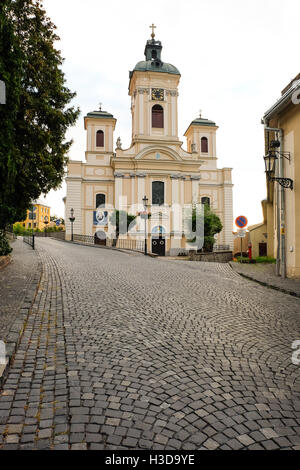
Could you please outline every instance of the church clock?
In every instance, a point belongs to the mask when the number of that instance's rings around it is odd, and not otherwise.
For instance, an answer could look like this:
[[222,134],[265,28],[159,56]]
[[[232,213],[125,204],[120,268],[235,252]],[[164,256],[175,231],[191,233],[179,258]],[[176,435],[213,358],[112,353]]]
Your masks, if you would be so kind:
[[152,93],[151,95],[153,100],[163,101],[164,99],[164,90],[159,88],[154,88],[152,89]]

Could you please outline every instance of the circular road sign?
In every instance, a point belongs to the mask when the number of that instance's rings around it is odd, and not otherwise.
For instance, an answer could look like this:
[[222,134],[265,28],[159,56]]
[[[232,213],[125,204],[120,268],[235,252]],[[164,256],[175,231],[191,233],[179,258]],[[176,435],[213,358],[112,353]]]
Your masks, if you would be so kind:
[[248,222],[247,218],[244,216],[240,216],[236,218],[235,221],[236,226],[240,228],[243,228],[247,226]]

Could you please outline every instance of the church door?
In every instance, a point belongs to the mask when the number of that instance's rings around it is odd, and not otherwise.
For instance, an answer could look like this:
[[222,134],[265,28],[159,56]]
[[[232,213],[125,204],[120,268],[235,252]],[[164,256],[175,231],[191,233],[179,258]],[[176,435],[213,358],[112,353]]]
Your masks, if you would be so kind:
[[97,231],[94,236],[94,243],[97,245],[106,245],[106,233],[103,231]]
[[152,253],[156,254],[160,256],[165,256],[165,238],[161,237],[157,238],[152,238]]

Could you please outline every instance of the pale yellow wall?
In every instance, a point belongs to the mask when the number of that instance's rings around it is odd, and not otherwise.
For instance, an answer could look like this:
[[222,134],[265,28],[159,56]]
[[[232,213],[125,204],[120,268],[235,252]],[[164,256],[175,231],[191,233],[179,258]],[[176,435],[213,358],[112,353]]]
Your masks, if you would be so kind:
[[267,243],[268,245],[267,229],[267,225],[265,224],[260,224],[260,225],[253,227],[253,229],[250,225],[248,229],[249,230],[250,236],[250,240],[252,244],[252,257],[255,258],[259,256],[259,244],[262,243]]
[[[299,186],[300,176],[300,105],[295,105],[291,103],[287,109],[281,113],[280,118],[276,115],[269,123],[269,127],[279,127],[283,129],[284,141],[284,152],[290,152],[291,156],[290,161],[283,159],[284,173],[284,177],[293,179],[294,185],[294,190],[284,189],[286,222],[285,223],[286,247],[286,268],[288,277],[300,277],[300,190]],[[281,189],[277,183],[270,185],[268,193],[271,203],[273,199],[273,210],[268,210],[268,234],[273,231],[273,239],[274,243],[273,248],[274,257],[276,257],[277,243],[277,225],[276,221],[277,209],[277,203],[276,192]]]

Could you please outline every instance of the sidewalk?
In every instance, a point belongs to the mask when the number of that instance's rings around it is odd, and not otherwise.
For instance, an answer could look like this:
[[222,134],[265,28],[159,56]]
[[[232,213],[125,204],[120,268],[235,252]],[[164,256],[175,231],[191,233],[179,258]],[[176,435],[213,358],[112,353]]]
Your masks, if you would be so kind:
[[38,257],[36,252],[19,238],[11,244],[13,250],[11,254],[12,258],[11,263],[0,271],[0,340],[4,340],[6,337],[16,317],[24,299],[34,274],[38,268]]
[[255,281],[263,285],[300,298],[300,280],[290,279],[286,278],[286,279],[276,276],[275,271],[275,264],[266,264],[262,263],[254,264],[243,264],[236,262],[229,262],[234,271],[247,278]]

